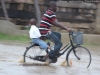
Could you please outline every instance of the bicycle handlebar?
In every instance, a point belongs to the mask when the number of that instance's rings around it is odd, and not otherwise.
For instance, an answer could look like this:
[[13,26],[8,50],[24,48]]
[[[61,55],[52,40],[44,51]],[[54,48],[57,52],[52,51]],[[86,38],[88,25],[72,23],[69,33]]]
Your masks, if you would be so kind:
[[73,29],[70,33],[69,31],[69,35],[72,35],[74,31]]

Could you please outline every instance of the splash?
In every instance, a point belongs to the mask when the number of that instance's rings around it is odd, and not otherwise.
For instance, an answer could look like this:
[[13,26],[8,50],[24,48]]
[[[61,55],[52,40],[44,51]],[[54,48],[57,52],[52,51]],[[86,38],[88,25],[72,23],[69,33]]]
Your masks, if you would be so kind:
[[18,60],[19,63],[24,63],[24,59],[22,55]]
[[67,66],[67,63],[65,59],[61,64],[60,66]]

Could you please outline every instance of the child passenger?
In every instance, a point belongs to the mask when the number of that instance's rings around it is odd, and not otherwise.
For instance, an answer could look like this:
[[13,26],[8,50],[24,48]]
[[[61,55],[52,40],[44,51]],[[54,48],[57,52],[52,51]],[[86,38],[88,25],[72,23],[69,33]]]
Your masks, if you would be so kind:
[[46,48],[51,49],[51,47],[47,45],[44,41],[40,39],[41,35],[39,30],[36,26],[36,20],[34,19],[30,19],[30,24],[29,24],[31,27],[29,31],[30,38],[33,40],[31,41],[37,44],[43,49],[47,50],[48,49]]

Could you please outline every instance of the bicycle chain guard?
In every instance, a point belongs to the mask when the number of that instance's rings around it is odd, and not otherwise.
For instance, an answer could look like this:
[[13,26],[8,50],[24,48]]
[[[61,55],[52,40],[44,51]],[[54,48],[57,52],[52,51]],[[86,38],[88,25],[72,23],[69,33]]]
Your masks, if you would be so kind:
[[[40,62],[45,62],[46,60],[42,58],[45,58],[45,56],[37,56],[33,58],[33,60],[42,61]],[[52,60],[51,63],[56,63],[57,62],[57,58],[55,57],[50,58],[52,57],[49,58]]]
[[[56,63],[57,62],[57,58],[60,57],[61,53],[57,53],[56,55],[51,57],[50,55],[51,63]],[[43,58],[45,58],[45,55],[41,55],[43,56],[37,56],[33,58],[33,60],[42,61],[40,62],[45,62],[47,60]]]
[[36,60],[44,62],[47,60],[42,59],[46,56],[36,56],[36,58],[35,56],[33,60]]

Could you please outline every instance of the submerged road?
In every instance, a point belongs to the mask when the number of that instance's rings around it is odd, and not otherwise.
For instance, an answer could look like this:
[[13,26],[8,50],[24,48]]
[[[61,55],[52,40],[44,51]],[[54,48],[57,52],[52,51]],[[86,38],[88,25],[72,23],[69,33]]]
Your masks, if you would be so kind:
[[65,59],[64,57],[65,55],[59,58],[58,62],[54,64],[50,64],[49,66],[35,65],[23,65],[22,61],[21,63],[21,58],[25,50],[25,45],[14,45],[0,44],[0,75],[100,75],[100,50],[99,46],[97,49],[96,47],[90,48],[89,49],[92,55],[92,62],[89,68],[85,68],[75,67],[73,66],[69,67],[65,65],[62,65],[62,63]]

